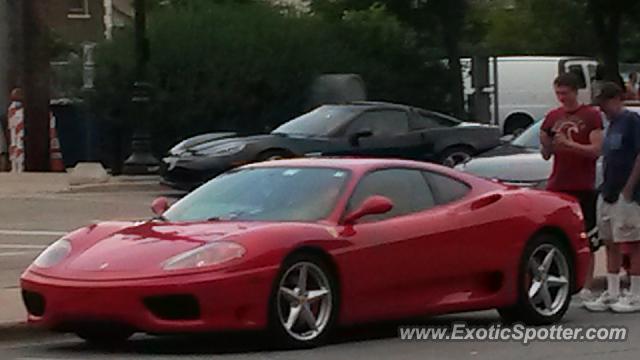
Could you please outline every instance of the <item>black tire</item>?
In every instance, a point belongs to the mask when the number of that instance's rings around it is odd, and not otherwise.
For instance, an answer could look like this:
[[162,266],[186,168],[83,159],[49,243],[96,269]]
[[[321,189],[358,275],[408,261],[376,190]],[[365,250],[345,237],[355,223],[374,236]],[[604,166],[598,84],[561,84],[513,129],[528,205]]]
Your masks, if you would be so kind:
[[92,345],[101,347],[119,345],[125,343],[134,333],[134,331],[130,329],[116,326],[112,328],[94,328],[77,330],[75,334],[88,343]]
[[506,121],[504,129],[504,135],[516,135],[516,136],[520,134],[534,122],[532,118],[524,114],[518,114],[510,116]]
[[[549,233],[544,233],[535,237],[526,245],[520,261],[517,287],[518,291],[517,303],[515,305],[498,309],[500,315],[505,323],[509,324],[522,323],[526,325],[535,326],[548,325],[559,322],[568,310],[575,285],[575,277],[573,265],[573,258],[570,254],[565,243],[559,236]],[[547,248],[552,247],[565,259],[567,267],[567,278],[568,284],[566,297],[562,303],[558,303],[557,312],[547,315],[542,313],[536,309],[529,297],[529,284],[528,275],[529,260],[536,251],[542,247]]]
[[259,162],[281,159],[291,158],[292,154],[284,150],[268,150],[261,153],[256,157],[256,161]]
[[439,157],[439,163],[449,167],[453,167],[470,159],[476,152],[472,147],[468,146],[460,145],[449,147],[442,151]]
[[[292,255],[285,260],[277,277],[274,283],[269,303],[269,325],[268,329],[270,337],[273,339],[273,345],[280,348],[291,349],[300,349],[316,347],[325,344],[329,339],[335,328],[339,311],[339,288],[335,273],[322,257],[309,253],[301,252]],[[331,295],[329,300],[331,304],[330,312],[328,311],[328,319],[323,329],[314,339],[302,340],[293,337],[285,327],[280,319],[281,313],[281,308],[284,304],[278,301],[280,294],[279,289],[284,277],[288,274],[290,270],[301,264],[312,264],[326,276]]]

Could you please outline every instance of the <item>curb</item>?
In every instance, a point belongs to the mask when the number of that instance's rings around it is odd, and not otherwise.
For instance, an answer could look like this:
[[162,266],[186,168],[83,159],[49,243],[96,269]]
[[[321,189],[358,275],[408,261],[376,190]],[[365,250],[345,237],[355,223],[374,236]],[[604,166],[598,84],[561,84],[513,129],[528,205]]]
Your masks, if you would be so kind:
[[64,193],[104,193],[124,191],[133,191],[142,192],[147,191],[151,192],[153,191],[170,190],[168,187],[161,185],[159,181],[139,181],[135,182],[113,182],[98,184],[92,184],[72,186],[61,192]]

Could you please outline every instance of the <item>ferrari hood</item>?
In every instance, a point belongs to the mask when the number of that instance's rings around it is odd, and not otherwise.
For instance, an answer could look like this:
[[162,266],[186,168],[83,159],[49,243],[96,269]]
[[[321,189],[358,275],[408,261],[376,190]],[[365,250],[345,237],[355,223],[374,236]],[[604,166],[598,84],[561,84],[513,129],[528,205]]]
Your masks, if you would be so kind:
[[120,279],[150,277],[162,273],[162,264],[172,257],[212,242],[224,240],[269,224],[262,223],[191,223],[179,224],[159,222],[146,222],[124,228],[88,245],[84,244],[83,239],[77,238],[72,241],[72,254],[61,266],[59,275],[67,278],[88,279],[108,279],[115,278]]

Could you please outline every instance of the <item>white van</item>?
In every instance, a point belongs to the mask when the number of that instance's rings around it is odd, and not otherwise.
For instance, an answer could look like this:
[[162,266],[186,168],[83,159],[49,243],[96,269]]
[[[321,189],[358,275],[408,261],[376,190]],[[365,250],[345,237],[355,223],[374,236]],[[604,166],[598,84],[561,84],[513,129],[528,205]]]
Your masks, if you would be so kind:
[[[498,106],[499,124],[504,134],[511,134],[527,127],[535,121],[541,118],[551,109],[558,106],[552,86],[555,78],[561,73],[572,72],[577,75],[580,81],[579,99],[582,103],[591,103],[592,81],[595,76],[597,61],[591,58],[566,56],[562,57],[545,57],[523,56],[521,57],[498,57]],[[471,80],[471,59],[461,59],[465,92],[465,99],[469,99],[474,91]],[[492,57],[489,63],[489,80],[492,85],[494,81],[493,70],[495,61]],[[492,105],[492,119],[496,119],[493,113],[496,105]]]

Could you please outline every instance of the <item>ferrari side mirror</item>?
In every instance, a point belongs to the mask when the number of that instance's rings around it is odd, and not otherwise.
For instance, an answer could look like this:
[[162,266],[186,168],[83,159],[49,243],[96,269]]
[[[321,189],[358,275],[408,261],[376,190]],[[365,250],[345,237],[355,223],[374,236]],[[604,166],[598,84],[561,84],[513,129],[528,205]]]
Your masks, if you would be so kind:
[[169,208],[169,204],[167,198],[163,197],[159,197],[153,201],[151,205],[151,209],[154,214],[158,216],[162,216]]
[[350,145],[355,146],[359,146],[360,144],[360,139],[373,136],[373,132],[369,129],[363,129],[353,134],[349,137],[349,141]]
[[383,196],[375,195],[376,196],[371,196],[366,199],[359,208],[350,213],[345,217],[344,222],[345,225],[351,225],[355,224],[358,220],[366,216],[371,215],[375,215],[384,214],[392,210],[393,206],[393,202],[388,198]]

